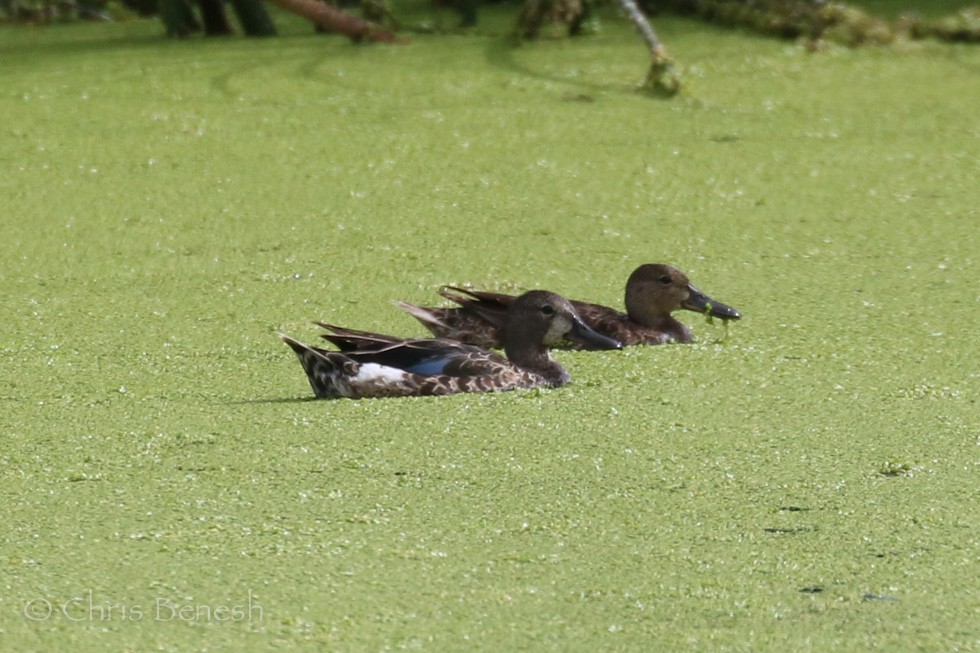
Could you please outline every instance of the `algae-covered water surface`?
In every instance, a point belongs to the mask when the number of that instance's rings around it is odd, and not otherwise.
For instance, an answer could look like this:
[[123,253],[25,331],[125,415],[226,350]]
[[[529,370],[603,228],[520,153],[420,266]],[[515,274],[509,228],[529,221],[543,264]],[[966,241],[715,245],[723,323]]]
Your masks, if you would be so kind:
[[[667,102],[636,94],[646,58],[628,25],[610,15],[599,34],[575,41],[549,39],[512,49],[503,36],[511,11],[487,10],[484,30],[469,36],[416,36],[406,46],[354,46],[276,14],[281,38],[164,41],[159,24],[0,26],[0,195],[3,199],[0,504],[0,638],[4,650],[786,650],[977,650],[980,646],[977,359],[980,54],[975,47],[931,43],[809,53],[801,46],[666,17],[656,24],[683,68],[686,93]],[[745,318],[727,328],[687,312],[697,344],[557,354],[576,382],[560,390],[365,401],[314,401],[302,370],[277,332],[316,342],[314,320],[405,335],[424,333],[392,300],[430,304],[444,282],[511,291],[539,286],[578,298],[620,306],[626,277],[640,262],[673,262],[709,295],[740,308]]]

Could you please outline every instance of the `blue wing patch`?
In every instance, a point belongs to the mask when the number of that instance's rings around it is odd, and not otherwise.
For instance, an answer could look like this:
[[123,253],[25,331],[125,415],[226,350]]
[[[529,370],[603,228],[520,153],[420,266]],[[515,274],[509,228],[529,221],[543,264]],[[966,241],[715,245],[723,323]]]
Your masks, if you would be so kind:
[[451,362],[452,358],[432,358],[420,361],[404,368],[407,372],[420,375],[431,376],[444,374],[446,366]]

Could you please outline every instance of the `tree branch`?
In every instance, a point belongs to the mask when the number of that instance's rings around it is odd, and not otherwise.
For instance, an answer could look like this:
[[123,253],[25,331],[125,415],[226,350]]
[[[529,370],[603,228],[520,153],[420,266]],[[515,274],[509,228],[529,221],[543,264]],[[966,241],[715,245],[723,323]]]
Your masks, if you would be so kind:
[[663,43],[659,38],[648,20],[639,8],[634,0],[618,0],[629,18],[649,48],[652,60],[650,69],[643,85],[644,90],[668,96],[672,96],[679,92],[681,88],[680,76],[675,69]]
[[375,42],[397,43],[405,41],[391,32],[374,23],[364,20],[317,0],[268,0],[281,8],[306,18],[315,24],[345,35],[356,42],[366,39]]

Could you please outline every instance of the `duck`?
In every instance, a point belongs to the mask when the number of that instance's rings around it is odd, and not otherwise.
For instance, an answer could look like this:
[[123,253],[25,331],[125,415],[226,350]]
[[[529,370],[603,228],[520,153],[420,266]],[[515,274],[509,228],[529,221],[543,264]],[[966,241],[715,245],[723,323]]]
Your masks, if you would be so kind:
[[476,346],[445,338],[409,339],[345,328],[321,322],[317,325],[329,331],[321,336],[337,347],[337,351],[311,346],[284,334],[279,336],[296,353],[317,398],[364,398],[445,395],[466,392],[486,392],[543,387],[557,388],[570,383],[568,371],[550,356],[549,347],[567,339],[595,349],[621,349],[623,344],[612,338],[599,334],[584,323],[568,300],[549,291],[533,290],[514,298],[505,311],[502,332],[504,355]]
[[[636,268],[628,277],[625,293],[625,312],[607,306],[574,300],[570,301],[574,310],[590,328],[627,346],[693,342],[693,336],[689,327],[673,317],[672,313],[681,309],[699,313],[726,321],[742,319],[741,313],[732,307],[712,299],[695,287],[680,269],[665,263],[646,263]],[[461,342],[489,349],[502,347],[505,318],[508,308],[515,300],[514,295],[468,289],[452,286],[443,286],[438,293],[459,306],[446,308],[430,308],[399,301],[397,306],[412,315],[436,337],[456,339]],[[576,349],[588,349],[589,343],[565,342],[558,346]]]

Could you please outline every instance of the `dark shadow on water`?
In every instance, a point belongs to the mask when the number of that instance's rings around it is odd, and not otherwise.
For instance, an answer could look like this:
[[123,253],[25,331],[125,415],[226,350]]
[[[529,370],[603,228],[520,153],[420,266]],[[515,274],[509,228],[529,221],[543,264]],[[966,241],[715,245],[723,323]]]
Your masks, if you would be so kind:
[[129,35],[122,35],[103,38],[93,38],[87,36],[83,38],[58,40],[52,39],[25,46],[23,42],[0,45],[0,55],[6,56],[22,54],[29,49],[32,57],[46,56],[55,57],[61,57],[72,54],[92,52],[111,52],[122,49],[130,50],[159,48],[161,44],[166,42],[164,37],[156,38],[146,38]]
[[[248,64],[263,65],[258,56],[268,53],[270,64],[285,57],[309,53],[310,36],[287,33],[269,39],[245,37],[240,34],[228,37],[207,37],[195,35],[187,39],[168,38],[162,25],[154,21],[152,31],[135,33],[124,29],[123,23],[106,23],[106,31],[98,33],[79,28],[74,34],[71,28],[79,26],[68,23],[45,26],[17,26],[15,29],[34,30],[35,37],[28,33],[21,38],[7,42],[0,40],[0,57],[14,59],[19,56],[26,56],[34,60],[41,56],[61,60],[73,54],[99,53],[112,54],[119,53],[130,58],[134,52],[150,52],[149,60],[154,61],[171,53],[189,53],[205,58],[212,52],[218,57]],[[113,26],[118,26],[118,31],[110,31]],[[317,52],[317,58],[327,56]],[[56,30],[60,33],[44,33]]]
[[230,405],[252,405],[275,404],[299,404],[303,403],[321,401],[321,400],[315,397],[308,397],[287,397],[277,398],[255,399],[231,401],[227,402]]
[[592,82],[573,80],[548,72],[535,70],[528,66],[517,61],[514,53],[524,47],[516,37],[510,36],[505,36],[490,41],[486,49],[486,59],[489,64],[500,69],[508,70],[529,78],[554,82],[581,89],[597,92],[632,94],[636,93],[636,88],[627,84],[603,84]]

